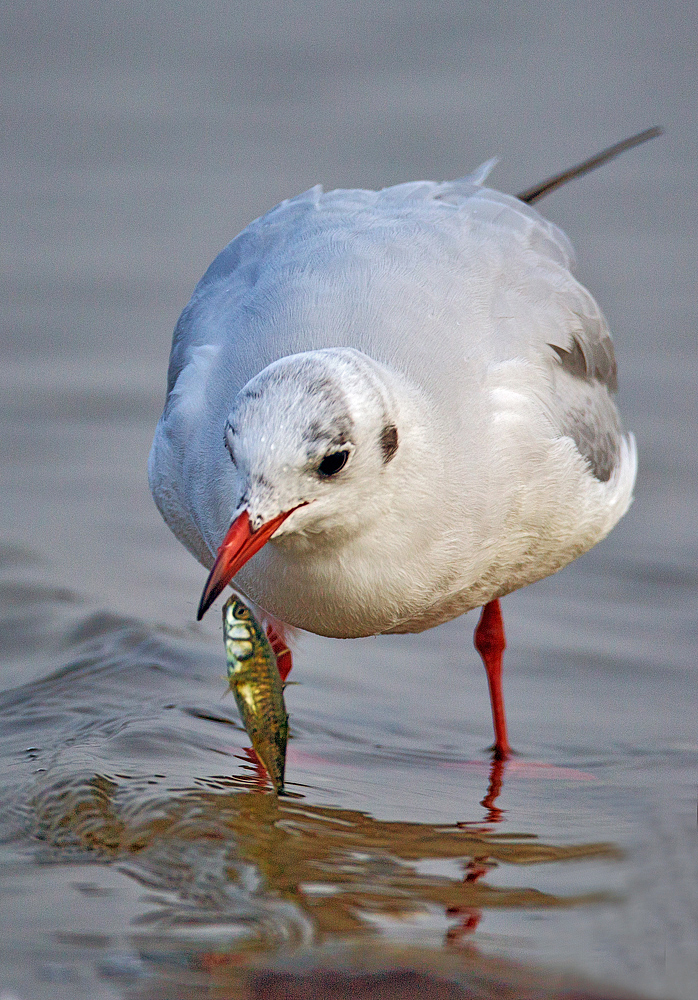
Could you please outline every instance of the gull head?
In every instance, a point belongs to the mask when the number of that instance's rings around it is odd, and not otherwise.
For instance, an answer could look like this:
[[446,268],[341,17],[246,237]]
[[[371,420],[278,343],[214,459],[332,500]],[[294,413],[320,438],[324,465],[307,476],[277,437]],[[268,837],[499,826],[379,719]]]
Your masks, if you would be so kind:
[[371,525],[396,507],[396,497],[406,488],[404,453],[416,450],[415,407],[420,407],[413,390],[388,369],[359,351],[348,348],[319,350],[285,357],[269,365],[240,390],[222,429],[221,461],[233,464],[236,496],[230,499],[233,514],[203,592],[198,613],[199,619],[234,576],[270,539],[302,556],[324,548],[338,553],[347,542],[370,529]]

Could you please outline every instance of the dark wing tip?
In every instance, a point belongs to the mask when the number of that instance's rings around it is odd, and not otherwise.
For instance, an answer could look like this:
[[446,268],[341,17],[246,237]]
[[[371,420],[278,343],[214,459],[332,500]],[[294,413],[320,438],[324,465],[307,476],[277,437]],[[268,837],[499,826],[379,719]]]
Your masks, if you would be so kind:
[[618,155],[664,133],[662,127],[654,126],[611,146],[574,167],[568,169],[520,193],[516,197],[523,202],[531,204],[548,194],[560,186],[569,181],[601,166]]

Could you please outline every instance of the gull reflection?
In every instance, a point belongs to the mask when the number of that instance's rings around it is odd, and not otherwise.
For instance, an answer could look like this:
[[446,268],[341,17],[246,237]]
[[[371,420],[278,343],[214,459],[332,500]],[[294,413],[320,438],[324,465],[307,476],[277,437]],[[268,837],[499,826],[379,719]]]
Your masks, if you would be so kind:
[[[254,770],[251,778],[211,777],[199,780],[194,787],[169,790],[138,777],[47,773],[34,801],[35,833],[58,857],[76,849],[118,860],[120,869],[148,888],[147,909],[136,921],[140,934],[164,936],[185,933],[211,953],[212,938],[224,955],[274,949],[282,945],[364,938],[398,922],[439,919],[448,923],[447,944],[461,944],[474,933],[486,909],[570,907],[607,898],[602,892],[560,896],[527,886],[527,875],[532,865],[616,856],[615,847],[600,842],[566,846],[544,843],[530,835],[501,834],[496,828],[503,814],[495,803],[506,775],[506,762],[494,762],[482,803],[486,814],[478,823],[429,823],[378,819],[358,810],[310,804],[301,797],[280,797],[254,787],[263,777]],[[501,865],[522,869],[514,887],[490,886],[487,874]]]

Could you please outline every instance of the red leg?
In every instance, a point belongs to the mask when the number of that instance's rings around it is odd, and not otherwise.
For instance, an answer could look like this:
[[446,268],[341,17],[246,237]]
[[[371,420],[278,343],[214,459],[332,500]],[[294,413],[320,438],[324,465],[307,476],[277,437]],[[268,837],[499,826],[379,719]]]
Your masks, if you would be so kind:
[[511,750],[508,739],[501,678],[502,670],[502,657],[506,645],[499,599],[495,599],[484,606],[474,634],[474,644],[481,656],[487,673],[495,735],[494,752],[495,759],[505,759],[510,756]]
[[277,666],[282,682],[285,682],[292,668],[292,656],[291,652],[286,645],[283,637],[279,635],[272,625],[268,624],[266,630],[267,637],[274,653],[277,659]]

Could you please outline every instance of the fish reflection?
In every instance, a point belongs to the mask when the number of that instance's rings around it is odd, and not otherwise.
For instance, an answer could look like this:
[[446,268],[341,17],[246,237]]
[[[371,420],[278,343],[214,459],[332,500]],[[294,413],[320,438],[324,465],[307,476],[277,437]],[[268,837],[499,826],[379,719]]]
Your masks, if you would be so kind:
[[[497,833],[490,804],[489,821],[471,825],[378,820],[360,811],[305,803],[302,799],[256,793],[243,778],[202,778],[201,787],[156,794],[141,780],[84,774],[80,777],[48,778],[35,800],[35,835],[56,851],[81,849],[119,860],[120,867],[150,890],[151,909],[138,920],[142,931],[165,933],[186,928],[192,935],[205,926],[223,928],[228,942],[234,928],[235,952],[297,942],[315,943],[376,933],[383,921],[405,920],[437,910],[449,921],[448,943],[457,943],[475,929],[484,909],[568,907],[607,899],[601,892],[564,896],[539,891],[524,884],[508,889],[488,884],[487,874],[500,865],[514,865],[525,870],[528,865],[616,856],[615,847],[601,843],[564,846],[543,843],[533,836]],[[504,770],[492,773],[486,802],[501,783]]]

